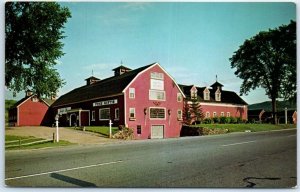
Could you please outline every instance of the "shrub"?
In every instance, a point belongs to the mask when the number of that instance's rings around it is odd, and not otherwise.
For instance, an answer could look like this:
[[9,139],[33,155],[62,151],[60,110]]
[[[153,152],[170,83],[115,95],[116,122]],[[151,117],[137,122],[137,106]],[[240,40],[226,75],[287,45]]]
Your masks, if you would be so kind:
[[133,129],[125,127],[119,127],[122,129],[120,130],[112,136],[112,138],[117,139],[122,139],[126,140],[130,139],[134,139],[134,133]]
[[237,118],[233,117],[230,117],[230,123],[235,124],[237,123]]
[[221,124],[225,124],[226,122],[226,117],[222,116],[221,118],[220,116],[220,122]]
[[203,121],[204,124],[211,124],[212,122],[210,118],[205,118]]
[[212,119],[213,123],[219,123],[220,121],[219,117],[213,117]]
[[237,117],[236,119],[238,124],[243,123],[243,121],[241,117]]
[[231,123],[231,118],[230,117],[226,117],[225,120],[226,125],[227,124]]

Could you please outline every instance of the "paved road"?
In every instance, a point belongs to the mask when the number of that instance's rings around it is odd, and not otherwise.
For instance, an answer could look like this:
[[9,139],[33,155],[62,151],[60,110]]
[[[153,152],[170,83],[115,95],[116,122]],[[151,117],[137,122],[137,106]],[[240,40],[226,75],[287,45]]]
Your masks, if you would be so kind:
[[43,150],[10,152],[6,152],[5,184],[11,186],[24,186],[43,187],[48,186],[71,187],[240,187],[244,188],[251,187],[266,187],[270,188],[277,187],[295,187],[297,182],[296,161],[296,129],[280,131],[253,133],[236,133],[223,135],[199,137],[191,137],[172,139],[137,141],[133,141],[120,144],[112,144],[89,146],[82,146]]

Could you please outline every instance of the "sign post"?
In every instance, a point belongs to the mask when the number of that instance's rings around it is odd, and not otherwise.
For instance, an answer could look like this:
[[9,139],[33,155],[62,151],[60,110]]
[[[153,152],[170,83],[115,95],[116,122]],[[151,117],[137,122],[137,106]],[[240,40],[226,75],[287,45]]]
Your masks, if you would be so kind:
[[113,137],[112,136],[112,124],[113,124],[111,120],[109,120],[109,138]]
[[59,142],[59,135],[58,122],[59,117],[58,113],[55,117],[56,131],[56,142]]

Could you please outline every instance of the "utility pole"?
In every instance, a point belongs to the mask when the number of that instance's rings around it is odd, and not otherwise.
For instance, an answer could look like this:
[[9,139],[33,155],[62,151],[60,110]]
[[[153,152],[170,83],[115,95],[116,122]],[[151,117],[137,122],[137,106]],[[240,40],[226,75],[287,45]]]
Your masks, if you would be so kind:
[[287,107],[285,107],[285,124],[287,124]]
[[59,142],[59,135],[58,122],[59,117],[58,113],[55,117],[56,131],[56,142]]

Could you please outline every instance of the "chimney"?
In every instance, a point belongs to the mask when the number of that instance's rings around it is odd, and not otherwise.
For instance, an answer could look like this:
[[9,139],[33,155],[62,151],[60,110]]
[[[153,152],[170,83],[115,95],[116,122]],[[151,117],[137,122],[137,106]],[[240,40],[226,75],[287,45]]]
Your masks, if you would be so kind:
[[26,89],[26,95],[24,96],[28,97],[33,95],[33,92],[32,91],[28,89],[27,91]]

